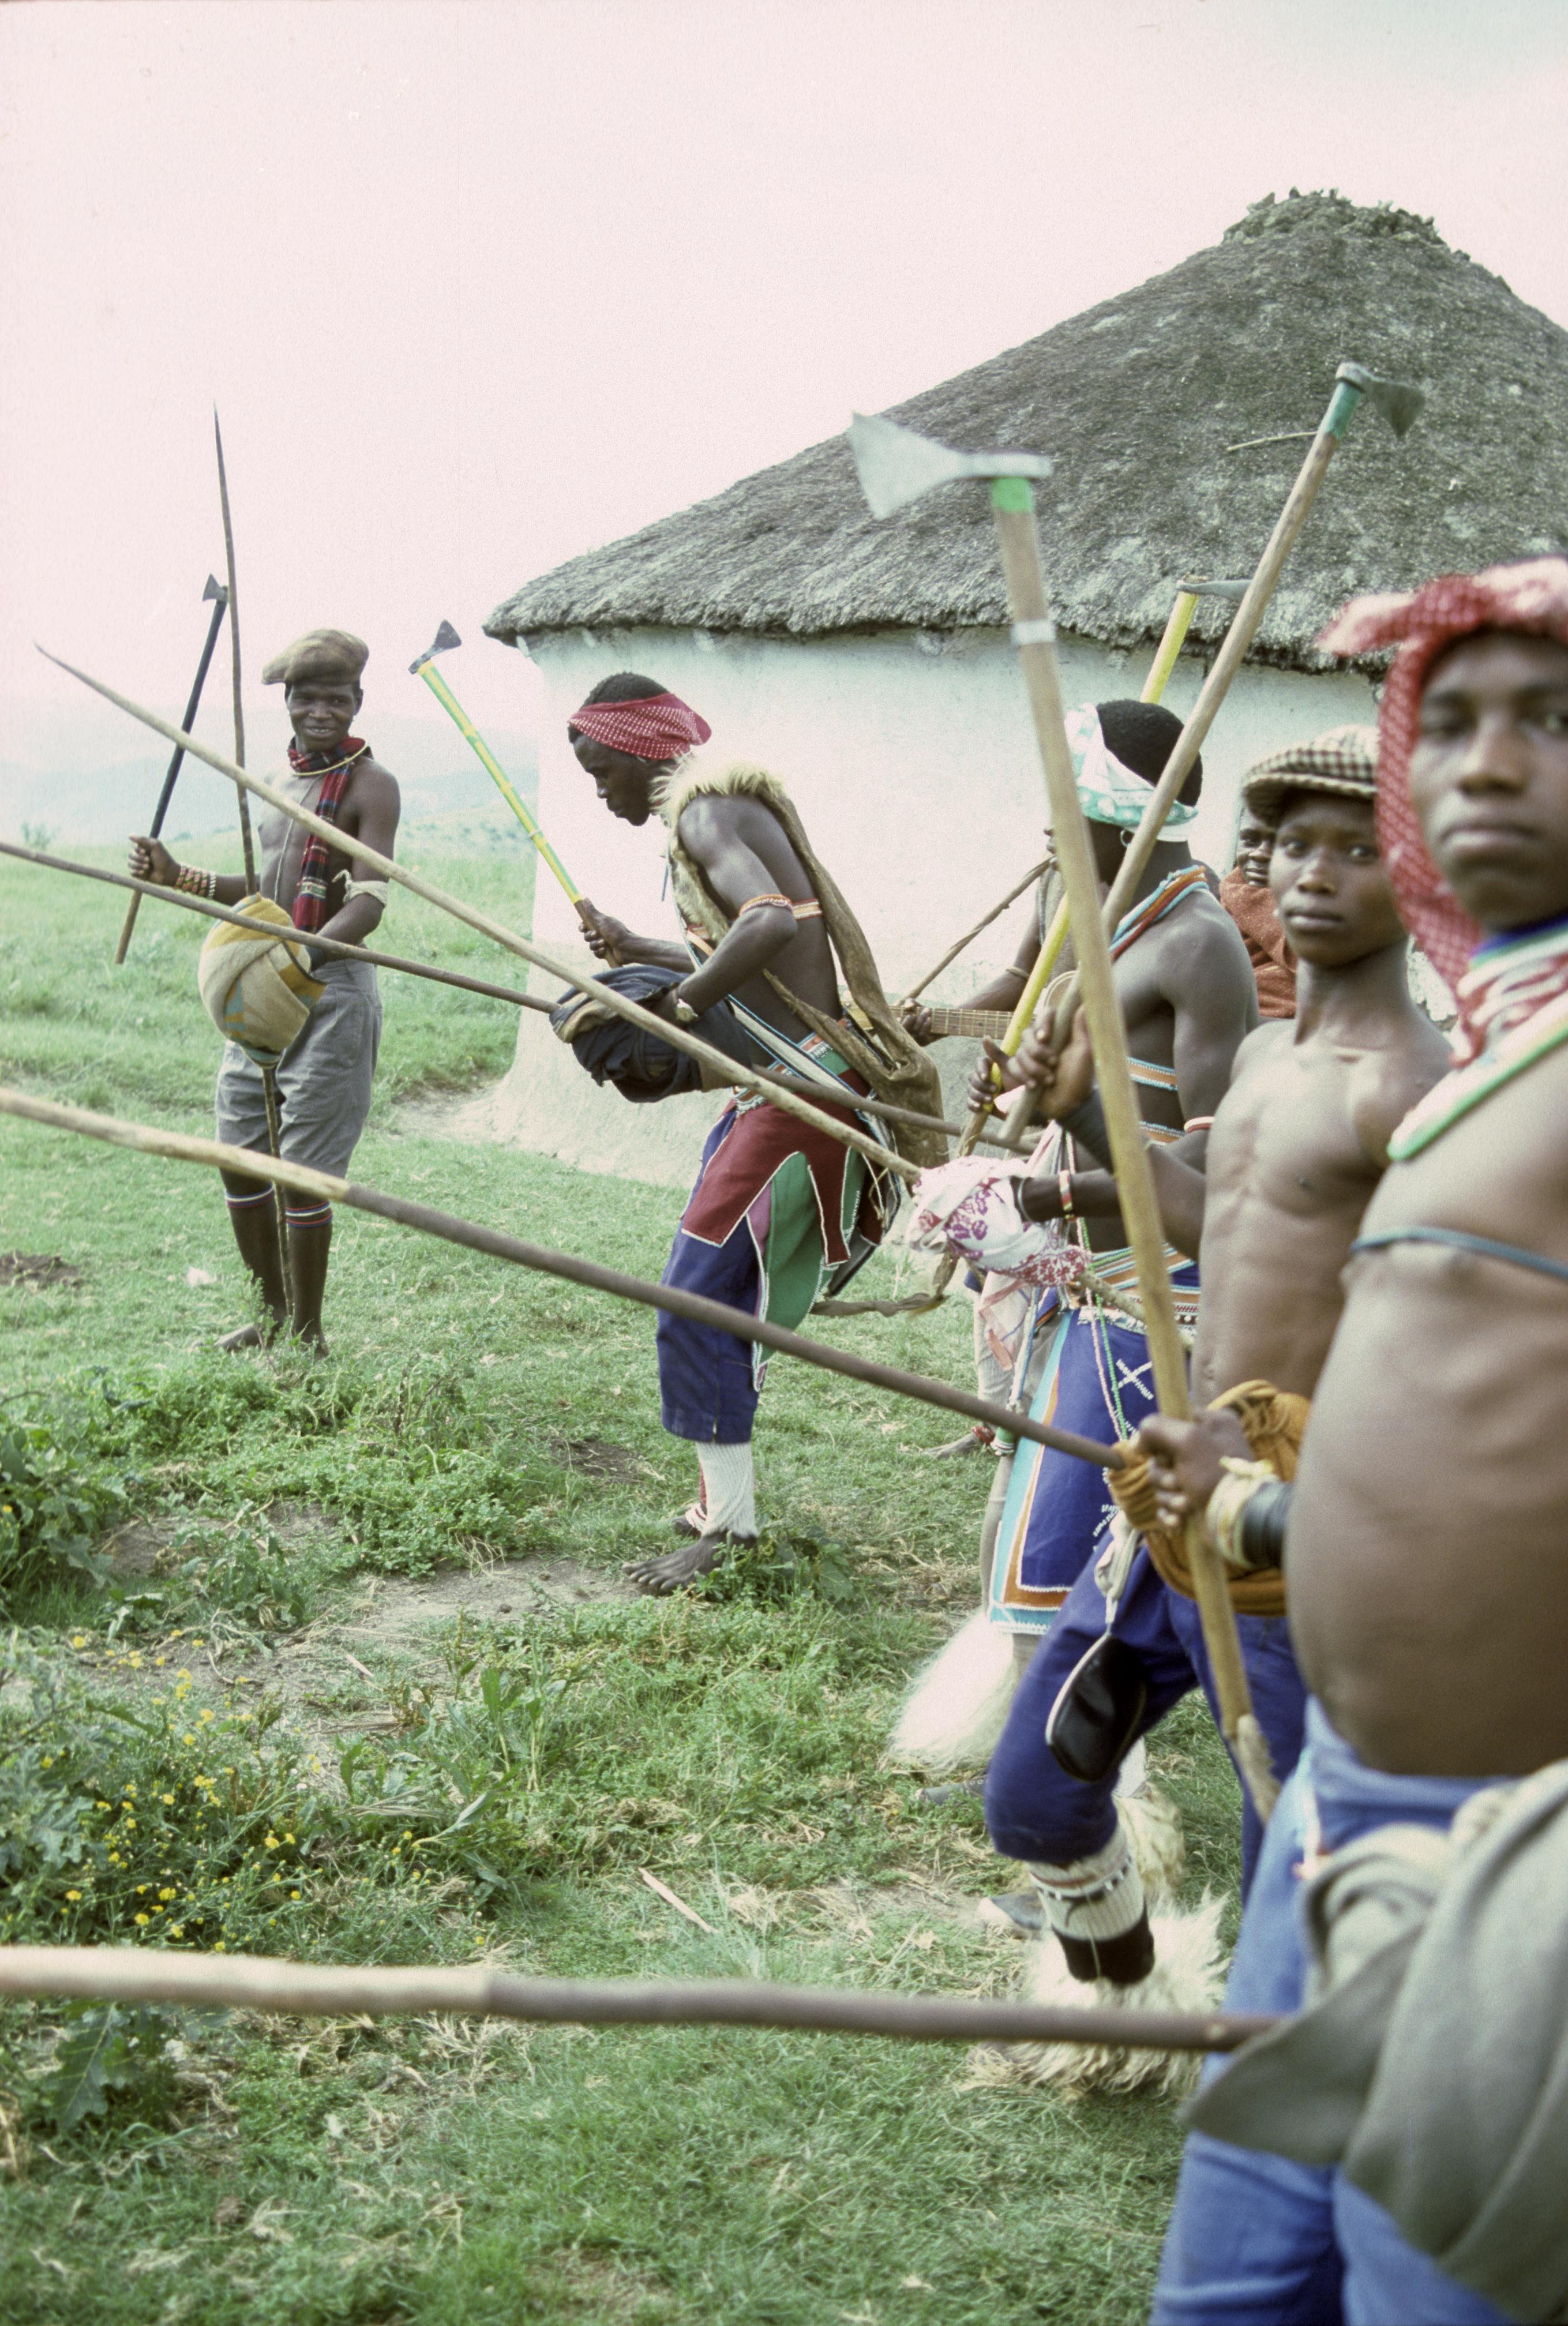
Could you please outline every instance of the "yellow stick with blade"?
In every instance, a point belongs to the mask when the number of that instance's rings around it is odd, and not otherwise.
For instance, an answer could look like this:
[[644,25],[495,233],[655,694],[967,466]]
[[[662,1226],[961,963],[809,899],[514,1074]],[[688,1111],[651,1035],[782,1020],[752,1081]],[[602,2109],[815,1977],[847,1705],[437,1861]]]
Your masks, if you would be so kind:
[[411,674],[420,676],[459,729],[522,826],[538,853],[576,909],[583,928],[594,932],[599,928],[598,916],[574,880],[544,832],[435,665],[434,656],[462,644],[453,627],[443,619],[431,647],[409,666]]

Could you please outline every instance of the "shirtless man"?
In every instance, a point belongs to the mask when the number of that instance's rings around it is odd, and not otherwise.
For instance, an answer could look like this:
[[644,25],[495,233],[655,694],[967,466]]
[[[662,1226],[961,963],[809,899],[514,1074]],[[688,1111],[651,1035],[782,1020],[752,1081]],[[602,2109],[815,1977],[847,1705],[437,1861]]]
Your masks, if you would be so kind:
[[[1261,762],[1243,786],[1246,809],[1272,833],[1271,891],[1300,963],[1300,1006],[1294,1021],[1262,1025],[1239,1048],[1230,1088],[1216,1112],[1203,1171],[1155,1145],[1149,1149],[1167,1235],[1199,1261],[1205,1285],[1192,1360],[1193,1399],[1205,1404],[1247,1383],[1258,1387],[1246,1407],[1275,1443],[1295,1447],[1341,1311],[1340,1275],[1385,1168],[1393,1130],[1443,1071],[1448,1046],[1409,995],[1405,937],[1374,831],[1375,761],[1369,731],[1345,728]],[[1104,2000],[1124,2003],[1153,1969],[1155,1951],[1136,1865],[1114,1800],[1114,1755],[1097,1782],[1076,1782],[1046,1744],[1047,1723],[1078,1662],[1108,1632],[1122,1646],[1115,1690],[1128,1707],[1123,1744],[1151,1729],[1195,1683],[1216,1698],[1181,1546],[1154,1530],[1107,1605],[1093,1571],[1080,1578],[1020,1689],[986,1783],[987,1824],[998,1850],[1030,1864],[1072,1976],[1104,1982]],[[1300,1752],[1305,1695],[1292,1655],[1277,1577],[1237,1594],[1244,1661],[1277,1778],[1288,1776]],[[1031,1036],[1020,1064],[1045,1089],[1047,1104],[1092,1151],[1106,1151],[1082,1016],[1061,1058]],[[1244,1895],[1263,1836],[1248,1800],[1244,1823]],[[1055,1191],[1037,1179],[1022,1186],[1020,1209],[1032,1217]],[[1160,1997],[1200,2006],[1207,1997],[1165,1977]]]
[[[1145,1125],[1153,1140],[1175,1143],[1191,1125],[1197,1145],[1227,1084],[1237,1047],[1258,1020],[1255,984],[1243,941],[1181,838],[1159,842],[1113,942],[1116,983]],[[1102,1475],[1031,1444],[1014,1458],[990,1566],[991,1621],[1030,1644],[1050,1628],[1113,1506]],[[1047,1293],[1020,1329],[1019,1378],[1045,1335],[1050,1341],[1031,1405],[1035,1416],[1103,1439],[1121,1434],[1153,1408],[1147,1345],[1143,1331],[1115,1308],[1070,1304]],[[1164,707],[1125,701],[1085,708],[1069,715],[1079,788],[1101,880],[1109,887],[1181,727]],[[1113,1180],[1103,1171],[1068,1175],[1069,1151],[1059,1140],[1037,1194],[1036,1218],[1061,1218],[1066,1196],[1100,1276],[1115,1287],[1135,1281]],[[991,1062],[999,1065],[1003,1091],[1029,1077],[991,1041],[970,1093],[976,1105],[988,1094]],[[1179,832],[1193,820],[1201,780],[1199,760],[1165,827]],[[1190,1324],[1197,1307],[1197,1270],[1172,1252],[1179,1299]]]
[[[639,674],[620,674],[595,688],[567,728],[574,752],[610,814],[638,826],[658,813],[667,825],[675,899],[688,937],[684,944],[640,935],[605,915],[588,941],[600,956],[677,972],[649,1006],[687,1026],[715,1004],[728,1002],[761,1061],[800,1074],[817,1102],[847,1122],[868,1087],[846,1054],[863,1055],[856,1029],[845,1021],[833,952],[841,930],[854,927],[835,891],[823,901],[821,871],[784,786],[754,767],[683,771],[680,760],[710,732],[697,713]],[[829,1280],[840,1284],[879,1240],[897,1195],[861,1156],[764,1101],[744,1097],[727,1107],[710,1136],[662,1280],[795,1327]],[[751,1435],[763,1376],[761,1352],[728,1335],[660,1312],[656,1330],[664,1428],[697,1446],[702,1493],[678,1526],[693,1539],[681,1549],[630,1566],[631,1578],[655,1595],[674,1591],[713,1568],[725,1544],[757,1535]],[[855,992],[857,1005],[881,1017],[877,1035],[919,1059],[877,991]]]
[[[397,783],[350,730],[363,702],[359,679],[369,650],[342,630],[308,632],[264,669],[264,684],[282,683],[294,738],[288,752],[290,774],[275,779],[308,807],[385,856],[392,855],[401,805]],[[382,1009],[374,967],[311,950],[312,974],[325,989],[275,1069],[283,1158],[335,1175],[344,1175],[369,1114]],[[256,823],[260,892],[284,907],[299,930],[349,944],[362,944],[381,922],[387,883],[362,877],[350,848],[327,847],[270,805],[262,805]],[[219,1343],[227,1351],[253,1346],[290,1323],[291,1305],[283,1278],[272,1185],[226,1171],[222,1176],[235,1241],[266,1307],[266,1326],[245,1326]],[[285,1197],[294,1333],[322,1354],[322,1310],[331,1237],[331,1207],[294,1194]],[[223,1141],[266,1153],[268,1140],[261,1068],[232,1040],[226,1047],[217,1085],[217,1136]],[[155,837],[131,838],[127,859],[133,875],[238,906],[247,894],[245,879],[180,865]]]
[[[1227,2000],[1237,2009],[1293,2010],[1302,2000],[1305,1966],[1293,1904],[1303,1853],[1332,1852],[1391,1823],[1443,1828],[1481,1782],[1525,1775],[1568,1754],[1568,1596],[1561,1558],[1568,1472],[1560,1393],[1568,1344],[1568,1217],[1562,1168],[1568,1099],[1568,560],[1546,558],[1349,607],[1323,642],[1358,655],[1403,640],[1380,709],[1379,831],[1404,918],[1460,1000],[1459,1065],[1402,1123],[1351,1261],[1344,1316],[1319,1384],[1311,1430],[1294,1485],[1221,1473],[1242,1451],[1224,1415],[1146,1424],[1168,1524],[1203,1510],[1223,1554],[1239,1566],[1288,1553],[1292,1633],[1312,1695],[1303,1762],[1273,1816],[1233,1967]],[[1389,2215],[1342,2175],[1196,2134],[1189,2144],[1154,2313],[1170,2326],[1268,2318],[1286,2326],[1354,2319],[1359,2326],[1466,2326],[1506,2314],[1406,2243]]]

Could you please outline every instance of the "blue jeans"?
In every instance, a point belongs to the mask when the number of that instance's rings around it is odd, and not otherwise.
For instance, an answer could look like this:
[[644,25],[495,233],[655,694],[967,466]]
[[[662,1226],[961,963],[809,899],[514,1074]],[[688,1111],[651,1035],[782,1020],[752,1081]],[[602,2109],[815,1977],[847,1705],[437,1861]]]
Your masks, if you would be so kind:
[[[1446,2275],[1402,2238],[1387,2213],[1334,2172],[1193,2135],[1188,2140],[1154,2301],[1153,2326],[1507,2326],[1503,2312]],[[1366,1767],[1329,1726],[1318,1704],[1308,1702],[1306,1750],[1271,1819],[1238,1938],[1225,2005],[1236,2011],[1292,2012],[1302,2004],[1306,1959],[1298,1921],[1296,1875],[1302,1853],[1310,1783],[1326,1852],[1394,1820],[1445,1828],[1467,1795],[1490,1781],[1395,1777]],[[1220,2058],[1208,2062],[1204,2080],[1224,2071]]]
[[[1096,1854],[1108,1844],[1115,1828],[1115,1771],[1095,1784],[1071,1778],[1060,1768],[1045,1742],[1046,1723],[1056,1697],[1077,1662],[1106,1629],[1106,1605],[1090,1567],[1073,1586],[1017,1689],[986,1777],[985,1805],[989,1836],[999,1853],[1028,1863],[1062,1865]],[[1140,1734],[1147,1734],[1194,1686],[1201,1686],[1218,1726],[1218,1704],[1196,1604],[1166,1588],[1144,1549],[1139,1550],[1114,1619],[1114,1633],[1137,1651],[1149,1692]],[[1251,1693],[1277,1778],[1293,1769],[1301,1749],[1306,1698],[1283,1619],[1242,1616],[1238,1626]],[[1243,1886],[1245,1896],[1262,1839],[1262,1829],[1243,1791]]]

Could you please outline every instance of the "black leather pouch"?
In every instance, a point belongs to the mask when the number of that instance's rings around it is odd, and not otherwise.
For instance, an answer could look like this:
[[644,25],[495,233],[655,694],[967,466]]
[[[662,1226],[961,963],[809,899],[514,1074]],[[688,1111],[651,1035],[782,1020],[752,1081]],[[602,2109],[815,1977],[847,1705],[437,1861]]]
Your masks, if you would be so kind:
[[1082,1782],[1099,1782],[1115,1771],[1138,1735],[1148,1697],[1147,1678],[1136,1651],[1109,1632],[1095,1642],[1068,1676],[1052,1706],[1045,1729],[1046,1744],[1065,1773]]

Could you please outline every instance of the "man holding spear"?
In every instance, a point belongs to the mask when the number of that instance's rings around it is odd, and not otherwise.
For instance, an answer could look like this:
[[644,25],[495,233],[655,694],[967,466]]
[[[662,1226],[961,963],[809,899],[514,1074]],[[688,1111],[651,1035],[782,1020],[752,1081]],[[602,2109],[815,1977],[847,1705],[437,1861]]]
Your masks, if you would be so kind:
[[[376,972],[369,964],[321,955],[303,946],[311,976],[302,982],[296,964],[280,972],[265,955],[285,950],[220,927],[203,954],[203,988],[229,1038],[217,1081],[218,1138],[230,1145],[268,1151],[263,1069],[269,1035],[227,1009],[240,975],[261,975],[294,1037],[275,1054],[283,1157],[340,1176],[346,1170],[368,1116],[382,1018]],[[265,668],[264,683],[281,684],[294,734],[284,786],[303,805],[387,856],[393,851],[400,805],[397,783],[350,730],[363,701],[359,679],[369,650],[341,629],[309,632]],[[341,943],[361,944],[382,920],[387,883],[359,878],[350,848],[336,848],[269,808],[258,818],[260,892],[285,926]],[[254,1346],[289,1323],[292,1305],[283,1278],[273,1189],[268,1183],[225,1172],[226,1200],[239,1253],[261,1295],[266,1323],[240,1327],[219,1343],[228,1351]],[[286,1204],[294,1333],[311,1346],[324,1351],[321,1317],[331,1236],[331,1205],[298,1198]],[[127,858],[132,874],[232,907],[247,899],[245,880],[179,864],[154,835],[135,835]],[[253,970],[240,959],[245,946],[259,957]],[[299,1001],[315,998],[300,1026]],[[239,940],[225,951],[214,949],[219,937]]]
[[[658,813],[667,827],[670,869],[686,944],[648,938],[600,914],[587,941],[601,958],[670,973],[654,1005],[675,1024],[688,1024],[725,1002],[759,1058],[795,1073],[834,1120],[852,1123],[865,1095],[937,1099],[936,1078],[888,1008],[860,926],[813,850],[784,786],[755,766],[686,769],[681,763],[711,732],[702,717],[650,679],[623,672],[596,686],[567,727],[575,754],[610,814],[638,826]],[[714,1125],[663,1279],[791,1327],[807,1314],[826,1283],[841,1284],[880,1240],[897,1203],[896,1183],[823,1130],[811,1130],[768,1101],[743,1096]],[[712,1569],[726,1544],[756,1537],[751,1435],[763,1376],[760,1357],[733,1336],[664,1315],[657,1330],[664,1427],[697,1446],[703,1490],[679,1525],[692,1539],[683,1549],[629,1568],[645,1590],[667,1594]],[[845,1010],[835,956],[851,991]]]

